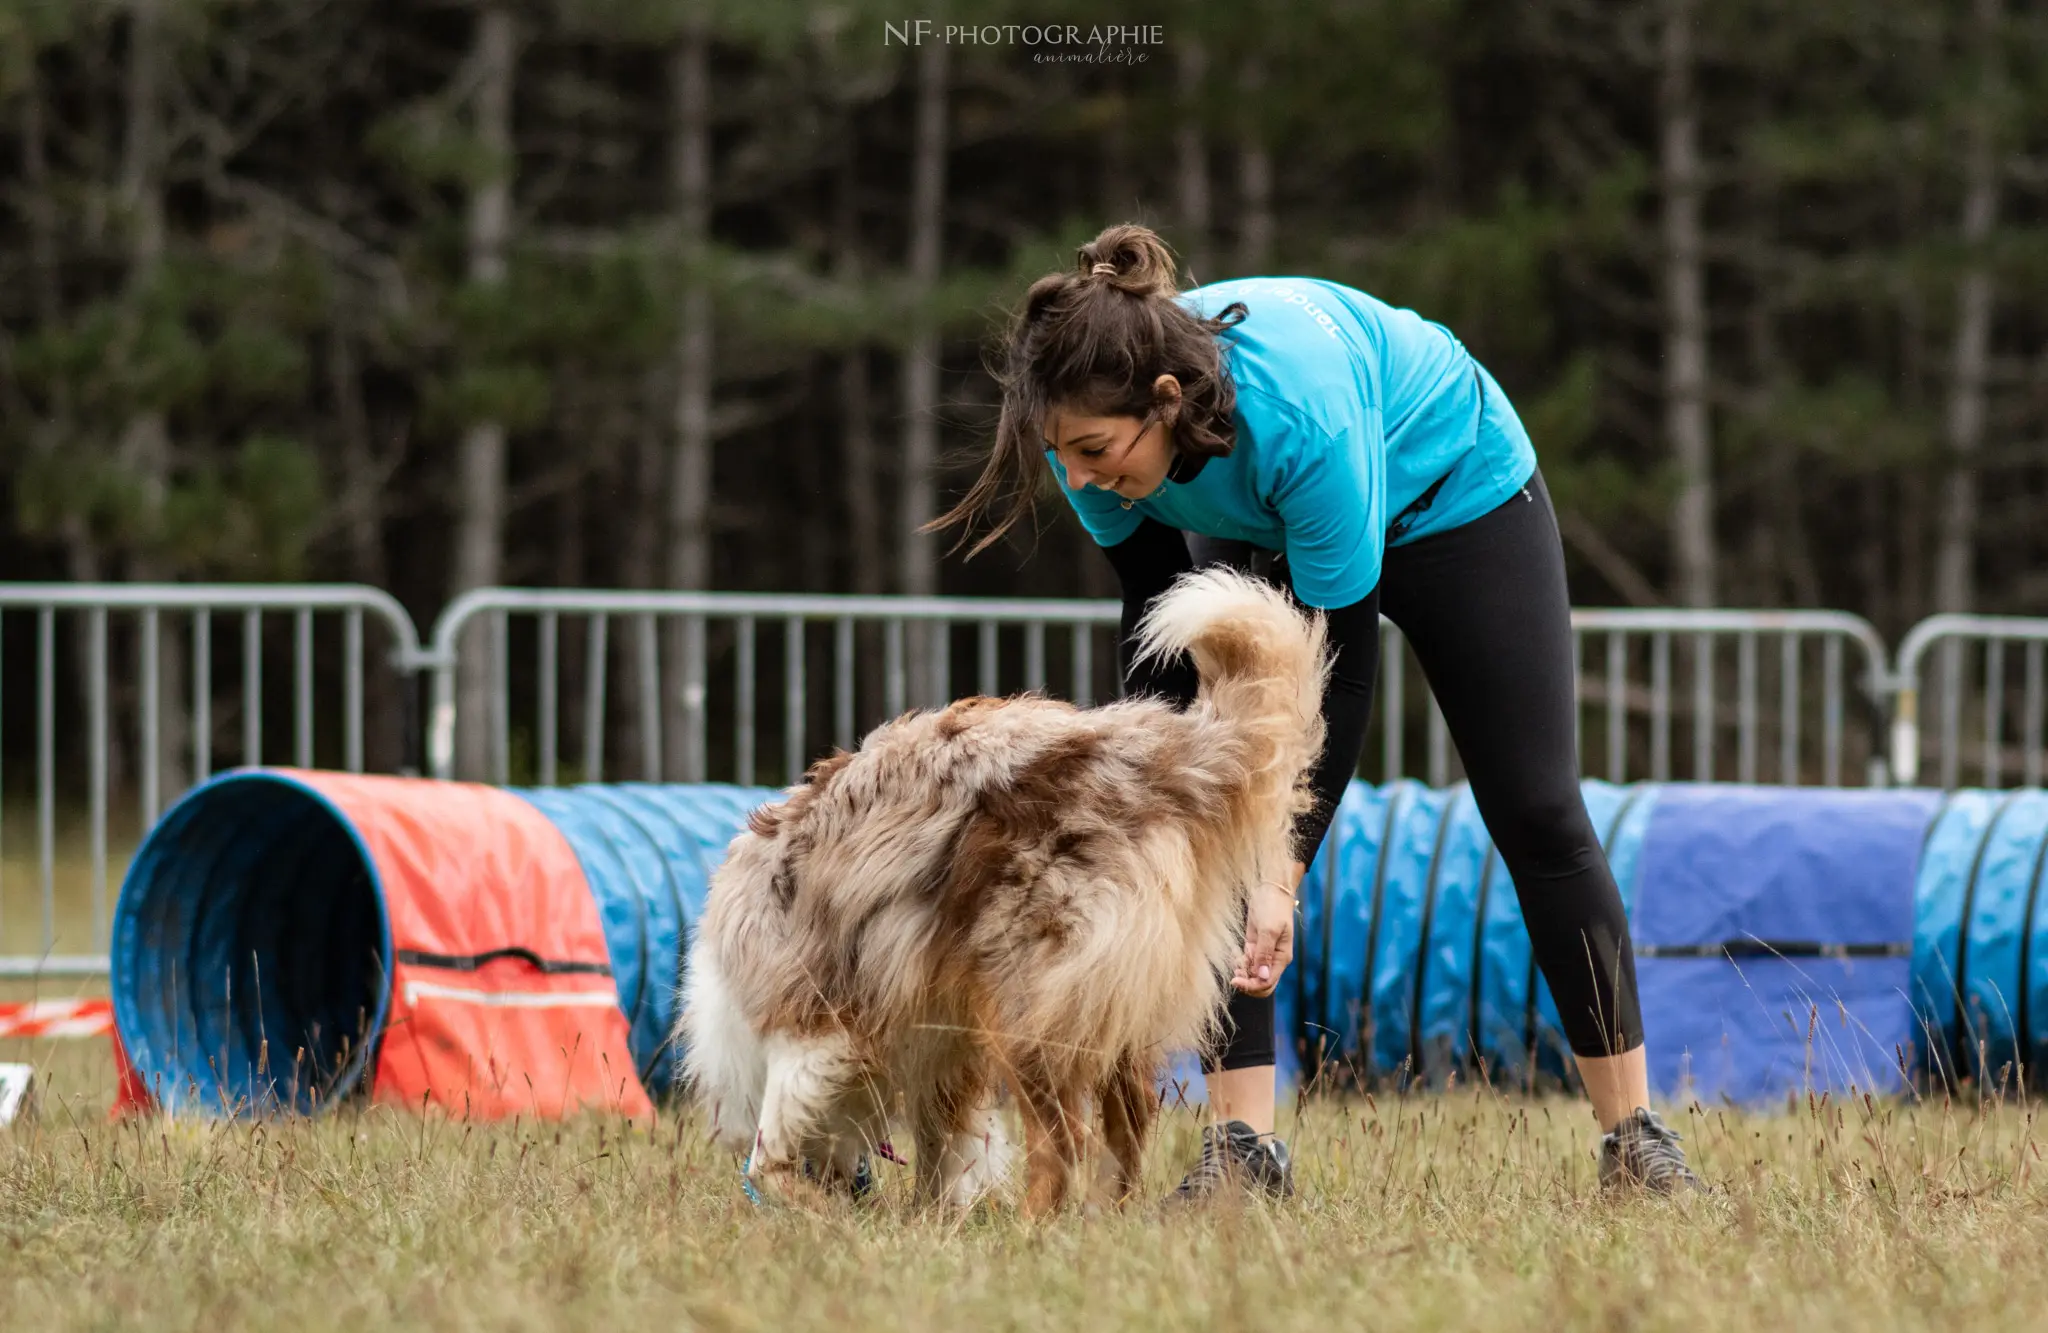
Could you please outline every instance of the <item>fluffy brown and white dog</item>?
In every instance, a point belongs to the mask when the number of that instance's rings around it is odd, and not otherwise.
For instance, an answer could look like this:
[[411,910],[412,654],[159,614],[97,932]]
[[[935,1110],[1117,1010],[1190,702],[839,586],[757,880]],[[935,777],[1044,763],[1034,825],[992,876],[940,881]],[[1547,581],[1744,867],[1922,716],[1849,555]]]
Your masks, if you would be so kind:
[[1285,878],[1293,817],[1311,800],[1304,780],[1323,743],[1324,628],[1271,586],[1225,569],[1188,574],[1154,602],[1138,630],[1141,658],[1190,652],[1202,684],[1188,711],[1145,697],[1087,710],[1041,697],[972,698],[878,726],[856,751],[821,760],[781,801],[756,810],[715,875],[688,962],[679,1034],[694,1094],[759,1188],[787,1191],[806,1162],[828,1179],[848,1180],[899,1104],[912,1129],[920,1199],[965,1204],[1003,1178],[1009,1152],[991,1105],[1001,1084],[1013,1091],[1027,1135],[1027,1213],[1057,1209],[1069,1193],[1093,1103],[1122,1197],[1135,1189],[1162,1059],[1211,1035],[1254,884]]

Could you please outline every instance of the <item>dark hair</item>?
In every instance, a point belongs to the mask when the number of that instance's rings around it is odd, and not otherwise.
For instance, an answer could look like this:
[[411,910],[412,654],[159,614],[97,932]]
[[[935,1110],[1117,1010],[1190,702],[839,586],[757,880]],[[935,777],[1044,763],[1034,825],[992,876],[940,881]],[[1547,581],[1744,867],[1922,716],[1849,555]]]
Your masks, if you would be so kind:
[[1074,270],[1049,274],[1033,284],[1009,323],[990,369],[1003,390],[996,440],[982,472],[957,505],[919,531],[966,524],[954,551],[1007,492],[1008,512],[967,551],[970,559],[1002,538],[1018,522],[1034,515],[1037,492],[1047,482],[1042,425],[1048,407],[1071,404],[1095,415],[1138,415],[1148,426],[1166,405],[1155,401],[1152,384],[1161,374],[1173,374],[1181,386],[1181,399],[1172,421],[1174,445],[1181,454],[1223,458],[1233,450],[1235,390],[1215,336],[1246,318],[1243,303],[1233,303],[1213,318],[1201,318],[1178,303],[1174,254],[1151,228],[1126,224],[1109,227],[1077,250]]

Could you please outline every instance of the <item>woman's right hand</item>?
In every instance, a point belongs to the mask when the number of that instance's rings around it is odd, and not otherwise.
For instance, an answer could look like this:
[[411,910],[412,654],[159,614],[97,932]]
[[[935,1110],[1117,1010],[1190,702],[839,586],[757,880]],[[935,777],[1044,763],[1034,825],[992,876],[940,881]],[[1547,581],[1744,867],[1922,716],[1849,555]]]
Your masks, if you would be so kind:
[[1273,993],[1292,958],[1294,946],[1294,922],[1298,896],[1298,887],[1306,867],[1296,862],[1289,868],[1288,883],[1264,882],[1254,888],[1248,901],[1244,951],[1230,984],[1239,991],[1259,998]]

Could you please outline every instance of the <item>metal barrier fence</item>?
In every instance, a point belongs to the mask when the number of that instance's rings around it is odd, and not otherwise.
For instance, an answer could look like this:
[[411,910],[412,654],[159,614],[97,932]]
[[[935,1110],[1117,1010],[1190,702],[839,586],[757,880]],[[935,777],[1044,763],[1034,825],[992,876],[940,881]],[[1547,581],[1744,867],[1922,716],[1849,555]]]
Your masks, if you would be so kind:
[[1886,785],[1890,777],[1884,751],[1885,703],[1890,681],[1885,643],[1871,624],[1846,612],[1595,609],[1573,611],[1576,674],[1579,680],[1581,769],[1610,779],[1771,781],[1791,785]]
[[[35,858],[25,866],[2,799],[0,805],[0,976],[89,974],[104,971],[109,917],[109,835],[138,836],[177,795],[230,759],[238,764],[284,761],[361,771],[366,763],[368,699],[396,695],[402,729],[407,676],[418,668],[419,644],[413,623],[393,597],[375,588],[347,586],[0,585],[0,727],[22,726],[21,713],[33,715]],[[376,626],[388,641],[389,677],[366,672],[367,641]],[[401,730],[383,749],[401,758],[413,745]],[[133,797],[129,810],[112,807],[116,788]],[[283,667],[290,689],[264,689]],[[60,712],[83,719],[83,727],[59,727]],[[24,897],[34,905],[32,925],[19,920]],[[83,769],[82,782],[60,781],[60,754],[66,776]],[[13,687],[28,661],[26,688]],[[273,739],[280,728],[289,733],[288,746]],[[9,777],[0,766],[0,794]]]
[[[553,785],[568,767],[586,781],[604,775],[607,742],[623,737],[636,755],[623,769],[641,780],[789,781],[828,744],[851,749],[861,731],[910,705],[944,703],[959,685],[987,694],[1046,688],[1084,705],[1116,694],[1117,602],[761,596],[711,593],[593,593],[491,589],[466,595],[450,607],[434,628],[429,770],[436,775]],[[1582,610],[1573,613],[1581,682],[1580,743],[1612,779],[1674,776],[1674,740],[1683,727],[1695,778],[1760,779],[1767,748],[1779,782],[1884,782],[1885,644],[1868,622],[1840,612]],[[1442,719],[1398,629],[1383,620],[1380,706],[1368,745],[1386,779],[1417,772],[1439,786],[1455,776],[1455,754]],[[466,650],[489,654],[487,705],[463,710],[458,695]],[[564,765],[561,738],[570,730],[580,739],[581,764]],[[1676,642],[1687,650],[1686,690],[1673,688]],[[807,687],[821,671],[833,682],[829,706]],[[1410,753],[1411,718],[1422,718],[1420,765]],[[612,638],[625,639],[625,670],[616,670]],[[564,671],[574,664],[579,685],[564,690]],[[1768,644],[1773,669],[1759,667]]]
[[[1931,751],[1940,786],[1948,790],[1961,784],[1966,717],[1981,747],[1977,786],[2002,787],[2017,772],[2022,786],[2040,786],[2044,770],[2044,709],[2048,709],[2048,694],[2044,694],[2044,650],[2048,650],[2048,620],[1942,614],[1920,622],[1901,640],[1892,713],[1892,760],[1901,784],[1915,784]],[[1920,723],[1925,683],[1931,675],[1939,729],[1929,738]],[[2021,648],[2021,680],[2017,690],[2007,688],[2007,648]],[[2008,747],[2007,736],[2017,737],[2017,754]],[[1972,657],[1981,659],[1981,674],[1973,668]]]
[[[88,974],[105,968],[110,835],[135,836],[221,760],[409,771],[417,757],[432,775],[541,785],[605,779],[787,781],[820,753],[911,707],[942,703],[958,694],[1040,689],[1085,705],[1117,694],[1117,602],[482,589],[459,598],[440,616],[426,645],[393,597],[365,586],[0,585],[0,742],[33,727],[34,745],[0,746],[0,792],[7,790],[6,756],[34,749],[32,862],[0,800],[0,976]],[[1915,782],[1930,763],[1945,788],[1961,781],[1967,740],[1981,739],[1983,784],[2042,781],[2048,619],[1935,616],[1905,636],[1892,671],[1884,641],[1866,621],[1839,612],[1576,610],[1573,615],[1583,768],[1614,780],[1686,778],[1816,784]],[[1441,786],[1460,774],[1444,722],[1398,629],[1383,621],[1380,703],[1366,748],[1382,779],[1413,774]],[[419,677],[432,692],[424,729],[416,726]],[[1923,697],[1935,699],[1938,730],[1918,726]],[[2007,679],[2008,648],[2019,649],[2019,684]]]
[[[429,652],[433,673],[428,772],[553,786],[568,771],[578,780],[599,780],[615,767],[640,780],[788,782],[827,744],[850,749],[868,728],[913,706],[942,705],[967,687],[985,695],[1036,689],[1086,706],[1122,692],[1116,666],[1120,603],[1111,601],[760,595],[676,592],[604,593],[486,589],[460,597],[436,622]],[[1388,774],[1406,774],[1407,715],[1413,705],[1399,632],[1384,621],[1382,697],[1409,700],[1402,709],[1383,709],[1376,749]],[[489,701],[465,712],[459,697],[465,643],[488,655]],[[1447,734],[1425,687],[1418,692],[1428,712],[1426,751],[1431,780],[1442,782],[1449,767]],[[829,703],[808,688],[821,672],[833,682]],[[631,762],[610,766],[606,753],[622,740]]]
[[[1042,689],[1086,705],[1114,693],[1115,636],[1120,608],[1115,602],[485,589],[466,594],[445,611],[433,631],[428,771],[435,775],[554,785],[568,768],[576,780],[599,781],[617,768],[642,781],[790,781],[826,743],[851,748],[865,728],[908,707],[939,704],[954,696],[955,661],[972,661],[971,674],[957,677],[981,694]],[[462,711],[457,695],[466,644],[489,655],[487,706]],[[608,764],[607,753],[622,738],[635,753],[630,765]],[[822,671],[831,677],[829,703],[808,687]],[[781,703],[763,716],[763,693]],[[625,661],[613,652],[613,639],[623,639]],[[764,674],[781,689],[760,690]],[[566,667],[578,678],[565,690]]]

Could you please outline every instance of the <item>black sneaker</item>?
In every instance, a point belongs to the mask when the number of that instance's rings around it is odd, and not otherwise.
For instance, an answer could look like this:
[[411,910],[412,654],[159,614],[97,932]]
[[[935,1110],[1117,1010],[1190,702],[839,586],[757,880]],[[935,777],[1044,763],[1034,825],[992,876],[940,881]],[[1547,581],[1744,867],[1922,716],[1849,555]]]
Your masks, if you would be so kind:
[[1171,1200],[1183,1204],[1209,1201],[1230,1185],[1277,1200],[1293,1196],[1290,1154],[1284,1142],[1270,1135],[1261,1135],[1244,1122],[1236,1120],[1204,1127],[1201,1157],[1195,1167],[1182,1179]]
[[1610,1191],[1634,1188],[1665,1195],[1703,1191],[1705,1186],[1689,1168],[1678,1145],[1681,1135],[1667,1127],[1652,1110],[1640,1108],[1602,1139],[1599,1174],[1602,1186]]

